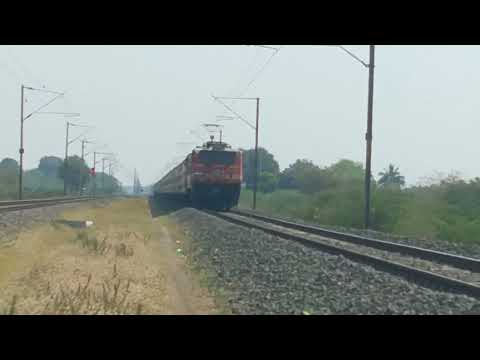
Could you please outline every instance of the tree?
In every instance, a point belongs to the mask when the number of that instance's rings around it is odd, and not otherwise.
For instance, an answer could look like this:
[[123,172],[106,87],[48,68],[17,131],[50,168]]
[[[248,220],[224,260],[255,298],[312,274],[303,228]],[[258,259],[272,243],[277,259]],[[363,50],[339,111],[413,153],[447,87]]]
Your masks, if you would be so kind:
[[[258,165],[259,175],[263,172],[267,172],[272,174],[277,177],[279,173],[279,163],[275,160],[273,155],[263,148],[259,147],[258,150]],[[244,181],[249,189],[253,188],[254,177],[255,171],[254,167],[255,159],[255,149],[250,149],[248,150],[243,150],[243,175]]]
[[68,157],[67,167],[64,162],[58,169],[58,176],[63,179],[67,178],[66,179],[67,190],[72,191],[79,191],[82,184],[86,184],[89,179],[89,168],[81,158],[75,155]]
[[0,163],[0,170],[11,172],[14,172],[19,170],[19,166],[17,161],[11,158],[4,158]]
[[53,156],[46,156],[41,158],[39,164],[38,168],[42,174],[49,176],[58,176],[58,172],[63,163],[63,159]]
[[297,159],[296,162],[290,165],[280,173],[278,187],[286,189],[299,189],[299,184],[298,182],[300,177],[307,171],[319,169],[319,167],[314,164],[310,160],[304,159]]
[[390,164],[388,168],[383,172],[379,173],[380,178],[377,183],[381,186],[396,186],[400,187],[405,185],[405,181],[404,176],[401,176],[398,167],[396,167],[392,164]]
[[120,192],[122,188],[120,181],[113,176],[106,173],[98,172],[95,177],[97,192],[98,193],[112,194],[113,193]]
[[309,168],[305,169],[299,173],[296,177],[296,182],[300,191],[306,194],[312,194],[320,192],[332,186],[333,182],[331,177],[327,170],[316,167],[314,168]]
[[340,184],[363,181],[365,175],[362,163],[358,163],[351,160],[343,159],[335,163],[326,169],[331,175],[335,182],[335,183]]
[[278,178],[273,174],[268,172],[262,172],[259,176],[258,190],[263,193],[270,193],[275,191],[277,187],[278,182]]
[[363,181],[364,173],[362,164],[349,160],[343,159],[332,165],[325,168],[321,168],[308,159],[300,159],[291,165],[281,173],[279,181],[279,187],[284,188],[290,188],[299,189],[302,193],[311,194],[322,191],[326,189],[340,186],[345,187],[353,184],[357,185]]

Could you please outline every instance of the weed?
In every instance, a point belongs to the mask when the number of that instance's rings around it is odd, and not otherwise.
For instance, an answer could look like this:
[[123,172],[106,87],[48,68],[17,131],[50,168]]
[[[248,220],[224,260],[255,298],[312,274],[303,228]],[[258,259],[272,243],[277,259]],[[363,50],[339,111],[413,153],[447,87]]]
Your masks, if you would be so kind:
[[12,300],[8,307],[1,313],[4,315],[14,315],[15,313],[17,301],[18,300],[18,296],[17,295],[13,295]]
[[[67,314],[71,315],[84,314],[97,314],[101,313],[106,314],[138,314],[138,308],[142,309],[143,304],[139,303],[135,306],[127,302],[131,280],[129,278],[126,282],[120,278],[114,279],[107,279],[102,283],[101,292],[96,291],[89,286],[92,278],[90,273],[87,280],[84,285],[79,283],[76,289],[65,289],[61,286],[59,291],[50,294],[51,299],[46,305],[43,312],[45,314]],[[114,271],[113,278],[117,276],[116,269],[116,265],[114,265]]]
[[115,247],[114,248],[116,256],[122,256],[124,257],[133,256],[134,252],[132,247],[128,247],[123,243],[122,243],[115,245]]
[[77,235],[76,240],[81,243],[82,247],[86,248],[95,253],[102,255],[106,255],[109,251],[111,249],[111,245],[106,241],[109,236],[105,236],[103,240],[99,241],[95,235],[91,235],[85,231],[80,231]]

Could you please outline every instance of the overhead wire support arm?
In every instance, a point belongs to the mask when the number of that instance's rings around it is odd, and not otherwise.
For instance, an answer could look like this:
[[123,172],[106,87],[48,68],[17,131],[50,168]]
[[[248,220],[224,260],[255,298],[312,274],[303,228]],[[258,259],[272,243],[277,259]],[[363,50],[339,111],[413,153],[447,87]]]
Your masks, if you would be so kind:
[[89,129],[78,136],[74,139],[68,142],[68,144],[70,144],[83,137],[93,128],[95,127],[87,125],[82,125],[74,124],[70,123],[71,126],[81,127],[85,127],[89,128]]
[[24,86],[25,89],[37,91],[49,93],[60,94],[60,95],[64,95],[65,93],[55,91],[44,89],[35,88],[31,87]]
[[258,45],[247,45],[250,46],[265,48],[277,51],[281,50],[279,48],[271,47],[272,46]]
[[[236,112],[230,107],[223,102],[221,101],[219,97],[216,97],[212,94],[213,99],[217,101],[234,114],[241,120],[250,127],[254,130],[256,130],[256,127],[249,122]],[[242,98],[245,99],[252,99],[256,100],[256,98]]]
[[56,112],[40,112],[38,111],[34,113],[41,114],[55,114],[69,116],[75,117],[80,116],[80,113],[72,113]]
[[58,95],[45,104],[41,106],[31,113],[25,117],[24,116],[24,121],[36,113],[39,113],[39,109],[40,110],[51,104],[51,103],[64,95],[64,93],[62,93]]
[[369,66],[371,65],[365,62],[357,56],[355,54],[344,47],[340,45],[333,45],[337,47],[338,47],[355,59],[359,62],[364,66],[367,68],[371,67]]

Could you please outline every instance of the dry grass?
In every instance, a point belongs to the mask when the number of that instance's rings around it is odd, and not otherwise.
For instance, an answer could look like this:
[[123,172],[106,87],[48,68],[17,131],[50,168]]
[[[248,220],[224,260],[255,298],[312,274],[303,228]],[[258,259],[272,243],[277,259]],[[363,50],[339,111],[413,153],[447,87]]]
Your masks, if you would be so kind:
[[0,314],[164,314],[187,313],[215,313],[212,303],[201,292],[192,290],[197,286],[184,277],[185,269],[181,263],[182,259],[175,252],[176,244],[170,239],[166,228],[169,222],[158,218],[152,220],[145,200],[132,200],[114,201],[107,206],[96,206],[86,205],[63,213],[64,220],[92,220],[95,226],[84,229],[75,229],[56,223],[48,224],[28,234],[21,234],[13,246],[7,249],[0,249]]
[[50,300],[46,305],[43,314],[61,314],[65,315],[96,314],[112,315],[133,314],[141,315],[142,302],[129,302],[127,298],[130,292],[131,279],[123,279],[118,276],[116,264],[114,264],[111,278],[106,280],[102,283],[101,291],[90,288],[92,274],[89,274],[85,284],[78,284],[76,289],[65,289],[62,287],[57,291],[49,291],[50,295]]
[[12,299],[9,305],[5,309],[4,311],[0,312],[1,315],[14,315],[15,313],[15,309],[18,297],[17,295],[13,295]]

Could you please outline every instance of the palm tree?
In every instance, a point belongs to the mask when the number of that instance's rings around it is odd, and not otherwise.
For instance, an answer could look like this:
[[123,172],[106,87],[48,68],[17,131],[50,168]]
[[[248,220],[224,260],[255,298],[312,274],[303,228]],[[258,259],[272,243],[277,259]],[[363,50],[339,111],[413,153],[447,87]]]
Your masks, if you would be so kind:
[[379,185],[383,186],[388,185],[396,185],[401,186],[405,185],[405,180],[404,176],[401,176],[398,167],[397,168],[392,164],[390,164],[388,168],[384,172],[380,172],[379,174],[380,178],[378,181]]

